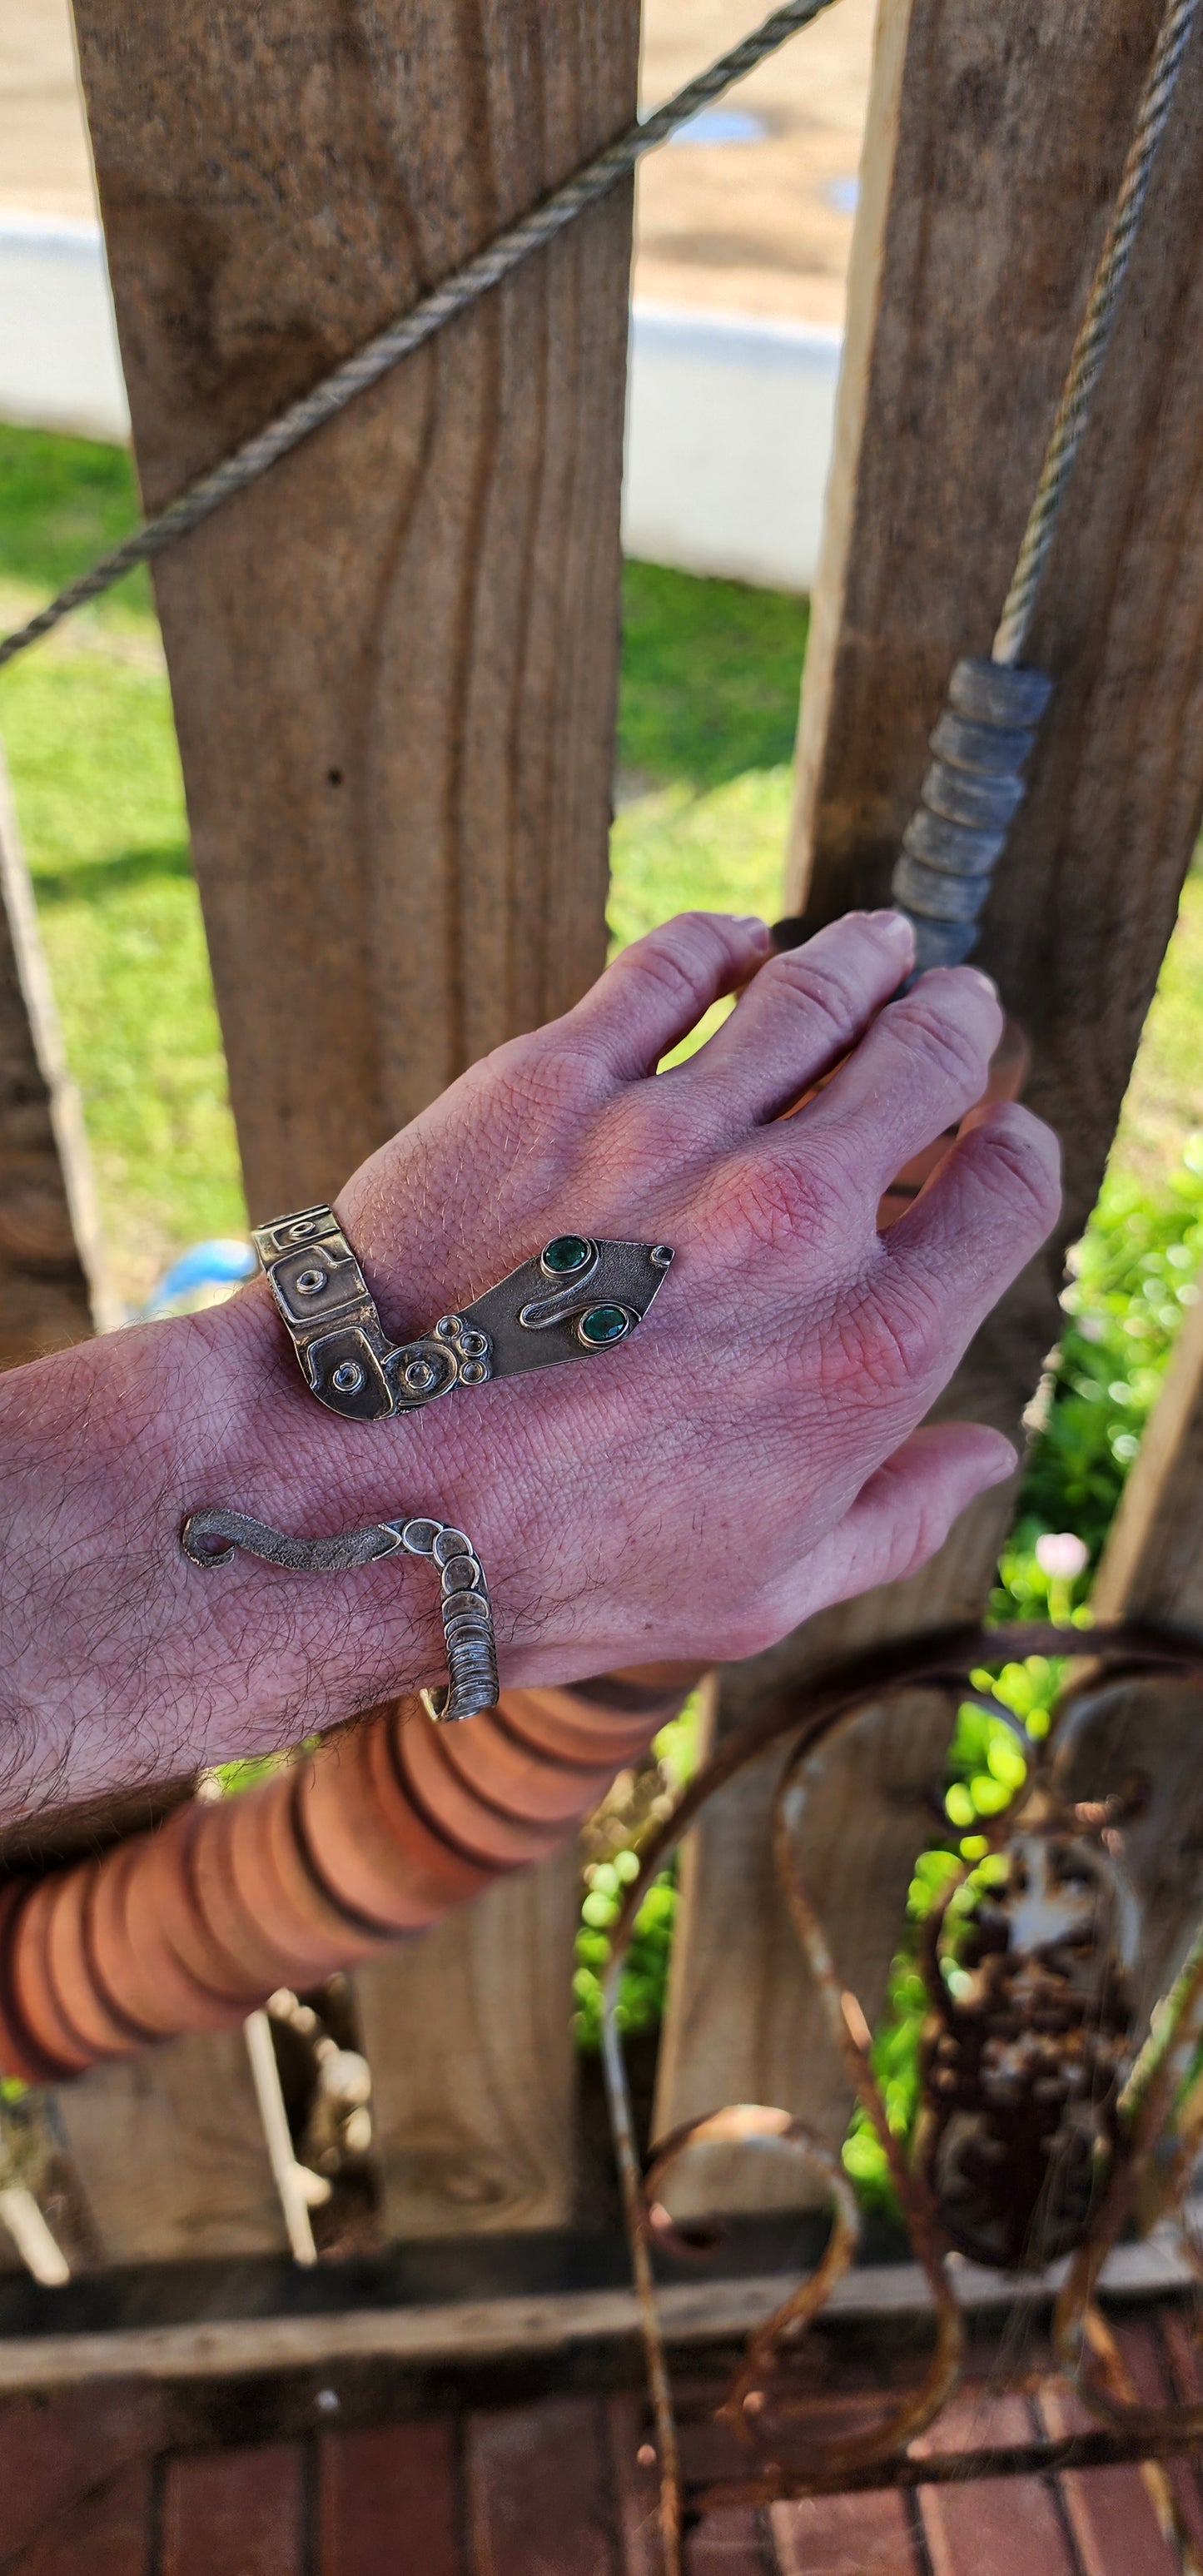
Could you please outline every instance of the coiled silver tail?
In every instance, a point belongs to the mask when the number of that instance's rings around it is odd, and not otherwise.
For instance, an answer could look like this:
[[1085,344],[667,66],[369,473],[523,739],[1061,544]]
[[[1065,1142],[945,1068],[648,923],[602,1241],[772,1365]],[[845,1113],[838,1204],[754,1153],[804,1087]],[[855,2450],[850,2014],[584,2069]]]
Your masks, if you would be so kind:
[[448,1671],[448,1685],[419,1694],[430,1715],[439,1723],[459,1722],[496,1707],[499,1692],[494,1626],[486,1576],[471,1541],[461,1529],[426,1516],[403,1516],[326,1538],[299,1539],[228,1506],[209,1506],[191,1513],[182,1525],[181,1547],[191,1562],[209,1571],[229,1563],[238,1548],[287,1571],[329,1573],[350,1571],[399,1552],[431,1559],[440,1576],[440,1607]]

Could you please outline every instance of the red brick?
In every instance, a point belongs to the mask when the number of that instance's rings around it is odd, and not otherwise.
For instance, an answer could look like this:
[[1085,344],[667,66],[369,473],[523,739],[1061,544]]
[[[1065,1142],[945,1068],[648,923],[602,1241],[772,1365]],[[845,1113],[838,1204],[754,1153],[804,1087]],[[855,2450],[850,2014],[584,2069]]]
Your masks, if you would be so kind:
[[918,2576],[908,2499],[895,2490],[811,2499],[772,2506],[769,2519],[781,2576]]
[[[1198,2402],[1203,2395],[1203,2374],[1199,2353],[1183,2312],[1167,2307],[1160,2315],[1124,2322],[1113,2321],[1121,2354],[1141,2403],[1154,2406]],[[1166,2464],[1172,2491],[1186,2529],[1197,2550],[1203,2548],[1203,2497],[1196,2460],[1181,2458]]]
[[[1049,2484],[1041,2478],[978,2478],[964,2484],[919,2489],[923,2529],[934,2576],[1037,2576],[1075,2576],[1057,2502]],[[939,2451],[1023,2442],[1033,2436],[1033,2417],[1023,2400],[999,2395],[984,2387],[955,2398],[916,2446]]]
[[302,2455],[298,2443],[225,2451],[176,2455],[167,2462],[164,2489],[160,2576],[302,2576]]
[[[5,2576],[97,2576],[147,2576],[150,2552],[150,2462],[144,2459],[131,2462],[86,2495],[66,2506],[17,2557],[3,2556]],[[7,2497],[3,2517],[7,2525]]]
[[610,2479],[605,2414],[601,2401],[566,2397],[519,2409],[475,2414],[469,2421],[466,2460],[472,2576],[620,2576]]
[[12,2554],[29,2545],[44,2529],[60,2524],[72,2507],[112,2478],[121,2466],[150,2457],[162,2440],[162,2408],[158,2391],[133,2383],[102,2381],[47,2396],[30,2395],[3,2402],[0,2412],[0,2547]]
[[[1139,2570],[1139,2576],[1179,2576],[1177,2561],[1160,2532],[1147,2488],[1138,2466],[1121,2466],[1063,2473],[1058,2482],[1082,2566],[1082,2576],[1113,2576],[1116,2568]],[[1040,2395],[1039,2412],[1049,2433],[1055,2436],[1097,2424],[1099,2419],[1067,2391],[1054,2387]]]
[[319,2576],[411,2576],[462,2576],[453,2428],[444,2418],[324,2435],[319,2451]]

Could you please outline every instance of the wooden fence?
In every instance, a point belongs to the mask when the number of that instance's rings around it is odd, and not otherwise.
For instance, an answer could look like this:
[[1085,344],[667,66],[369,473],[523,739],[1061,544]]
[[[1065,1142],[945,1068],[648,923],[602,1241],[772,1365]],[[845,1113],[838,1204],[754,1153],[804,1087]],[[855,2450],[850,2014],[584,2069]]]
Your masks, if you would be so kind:
[[[483,1048],[567,1005],[602,962],[618,619],[618,532],[631,200],[622,190],[161,562],[156,577],[199,879],[249,1199],[256,1214],[319,1197]],[[1110,203],[1159,15],[1154,0],[1073,1],[881,0],[825,553],[814,609],[784,910],[881,900],[954,659],[987,648]],[[246,12],[76,0],[80,53],[145,503],[163,502],[582,161],[634,111],[638,0],[390,0],[379,9],[308,0]],[[979,954],[1034,1041],[1029,1098],[1066,1142],[1064,1227],[980,1333],[945,1404],[1016,1432],[1056,1333],[1060,1261],[1092,1205],[1203,809],[1203,67],[1197,45],[1170,132],[1105,383],[1042,603],[1031,658],[1063,676],[1021,826],[993,894]],[[576,2187],[570,1993],[577,1862],[569,1849],[357,1979],[387,2235],[400,2239],[568,2226]],[[768,1759],[711,1809],[689,1848],[656,2100],[660,2127],[738,2097],[783,2104],[837,2141],[849,2106],[767,1867]],[[195,2038],[62,2091],[60,2116],[109,2263],[282,2250],[286,2236],[241,2037]],[[811,1876],[849,1982],[876,2009],[946,1746],[948,1713],[919,1699],[868,1717],[831,1757],[812,1808]],[[6,1189],[17,1132],[61,1249],[53,1281],[0,1246],[0,1344],[7,1360],[81,1329],[90,1235],[66,1230],[79,1196],[10,833],[11,961],[0,958],[0,1136]],[[1193,1319],[1102,1571],[1106,1604],[1201,1623],[1203,1327]],[[820,1659],[981,1607],[1013,1495],[984,1496],[923,1574],[817,1619],[771,1654],[723,1675],[713,1699],[719,1731],[792,1691]],[[728,2163],[697,2188],[738,2208],[765,2205],[753,2169]]]

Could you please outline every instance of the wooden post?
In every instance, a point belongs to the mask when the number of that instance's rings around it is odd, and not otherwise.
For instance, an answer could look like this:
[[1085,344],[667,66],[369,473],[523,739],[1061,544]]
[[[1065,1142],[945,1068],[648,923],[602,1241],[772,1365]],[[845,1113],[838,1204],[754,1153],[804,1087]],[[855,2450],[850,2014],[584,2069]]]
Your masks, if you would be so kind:
[[1094,1586],[1093,1599],[1099,1618],[1129,1617],[1203,1633],[1203,1298],[1188,1308],[1158,1396],[1122,1494]]
[[[106,1287],[79,1101],[68,1076],[2,749],[0,753],[0,1369],[20,1365],[89,1335],[94,1323],[103,1327],[118,1319]],[[21,1866],[30,1836],[20,1828],[0,1840],[0,1865]],[[7,2230],[0,2245],[0,2271],[21,2267]]]
[[373,2120],[381,2167],[383,2224],[389,2240],[552,2227],[570,2222],[575,2171],[575,2082],[569,2034],[573,1943],[579,1909],[579,1863],[574,1841],[539,1867],[510,1876],[400,1956],[358,1971],[356,1986],[364,2045],[373,2073]]
[[[1142,2010],[1147,2012],[1172,1979],[1203,1912],[1203,1769],[1199,1757],[1203,1694],[1198,1682],[1147,1681],[1109,1684],[1095,1699],[1067,1766],[1066,1785],[1074,1797],[1104,1796],[1139,1777],[1142,1809],[1124,1828],[1125,1861],[1145,1907],[1140,1956]],[[1203,1309],[1203,1302],[1189,1309],[1123,1495],[1095,1582],[1093,1600],[1099,1618],[1131,1617],[1203,1635]]]
[[[616,658],[630,191],[624,187],[158,565],[156,576],[193,840],[250,1205],[256,1216],[335,1192],[352,1166],[492,1044],[568,1005],[602,964]],[[153,509],[256,429],[588,158],[635,113],[638,0],[472,0],[452,11],[435,0],[307,0],[186,11],[152,0],[133,17],[115,0],[77,0],[77,32],[143,496]]]
[[[631,199],[624,187],[158,565],[156,579],[200,886],[249,1200],[256,1217],[335,1192],[351,1168],[477,1055],[573,1001],[602,964],[618,633],[619,525]],[[143,496],[156,507],[396,315],[630,122],[636,99],[639,0],[469,0],[453,11],[433,0],[268,0],[255,11],[77,0],[76,24]],[[365,2008],[377,2053],[377,2135],[394,2223],[426,2225],[405,2177],[463,2157],[466,2071],[449,2053],[447,2019],[468,2045],[485,1910],[374,1972]],[[498,2206],[542,2224],[569,2201],[570,1939],[559,1859],[543,1887],[495,1900],[512,1936],[488,2017],[489,2047],[538,2078],[561,2108],[534,2188],[528,2139],[481,2077],[480,2122],[496,2117],[485,2200],[457,2206],[458,2227],[495,2224]]]
[[3,756],[0,751],[0,1369],[32,1360],[119,1320],[104,1279],[90,1171],[77,1094],[69,1081]]
[[285,2220],[265,2141],[243,2031],[239,2029],[200,2036],[132,2060],[100,2067],[56,2094],[58,2114],[106,2263],[115,2264],[213,2259],[287,2250]]
[[[1159,15],[1157,0],[1119,0],[1105,20],[1079,3],[1053,12],[1030,0],[1000,13],[988,0],[883,0],[866,142],[828,523],[807,665],[787,906],[826,920],[852,903],[882,902],[954,660],[988,650],[1125,150]],[[939,1411],[991,1421],[1014,1435],[1057,1331],[1061,1258],[1091,1209],[1203,808],[1203,50],[1196,40],[1183,76],[1098,404],[1042,595],[1028,658],[1057,677],[1029,797],[997,877],[978,953],[1034,1043],[1027,1099],[1062,1135],[1067,1195],[1059,1234],[982,1330]],[[737,2098],[777,2101],[838,2137],[846,2105],[808,2044],[815,2010],[776,1894],[748,1881],[748,1843],[762,1834],[777,1766],[766,1761],[739,1794],[737,1824],[719,1808],[702,1826],[690,1867],[692,1941],[677,1966],[658,2127]],[[969,1511],[934,1564],[915,1578],[832,1612],[726,1682],[720,1726],[793,1689],[814,1665],[869,1642],[980,1609],[1011,1503],[1005,1488]],[[897,1934],[899,1856],[881,1880],[847,1868],[829,1921],[838,1962],[855,1951],[862,2003],[876,2013]],[[848,1782],[848,1817],[877,1811],[873,1736],[860,1729],[861,1764]],[[939,1780],[943,1728],[932,1719],[929,1779]]]

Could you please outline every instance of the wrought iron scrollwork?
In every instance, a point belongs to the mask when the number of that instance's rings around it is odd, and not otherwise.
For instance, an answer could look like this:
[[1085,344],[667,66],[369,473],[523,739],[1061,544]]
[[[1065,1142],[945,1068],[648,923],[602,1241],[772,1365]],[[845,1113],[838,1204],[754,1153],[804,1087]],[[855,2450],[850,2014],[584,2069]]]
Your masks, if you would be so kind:
[[[606,1987],[603,2058],[643,2340],[661,2486],[660,2526],[665,2576],[680,2576],[682,2514],[855,2488],[1138,2459],[1162,2528],[1190,2576],[1200,2570],[1163,2463],[1203,2437],[1203,2405],[1143,2405],[1095,2297],[1099,2276],[1156,2161],[1162,2200],[1177,2208],[1189,2265],[1203,2267],[1180,2204],[1203,2139],[1203,2075],[1183,2084],[1203,2041],[1203,1924],[1142,2040],[1133,1998],[1142,1917],[1123,1851],[1124,1823],[1139,1803],[1139,1783],[1087,1802],[1068,1796],[1067,1754],[1101,1688],[1154,1679],[1203,1683],[1203,1642],[1125,1623],[1080,1632],[1045,1624],[994,1630],[965,1627],[865,1653],[776,1704],[724,1741],[647,1845],[615,1930]],[[639,2158],[617,2008],[623,1960],[645,1894],[669,1853],[711,1798],[780,1739],[793,1736],[772,1816],[774,1857],[786,1905],[833,2038],[881,2147],[935,2313],[934,2343],[921,2383],[868,2429],[817,2443],[780,2380],[780,2369],[852,2260],[860,2221],[839,2161],[799,2122],[773,2106],[740,2104],[688,2124]],[[955,1866],[928,1923],[920,1962],[930,2008],[921,2057],[922,2110],[912,2150],[892,2130],[872,2067],[864,2010],[843,1984],[797,1860],[797,1831],[812,1757],[868,1708],[916,1687],[979,1703],[1014,1727],[1013,1714],[983,1686],[982,1668],[1033,1655],[1075,1658],[1043,1743],[1027,1738],[1028,1775],[1001,1813],[980,1823],[994,1867],[986,1884],[975,1860]],[[690,2250],[662,2204],[667,2174],[693,2146],[767,2137],[796,2150],[822,2178],[834,2211],[831,2238],[814,2274],[756,2331],[717,2413],[757,2457],[747,2476],[691,2486],[683,2479],[673,2396],[657,2302],[651,2249]],[[1009,2269],[1033,2255],[1071,2257],[1052,2321],[1055,2362],[1099,2420],[1096,2432],[974,2452],[909,2447],[937,2418],[959,2375],[964,2335],[951,2254]]]

